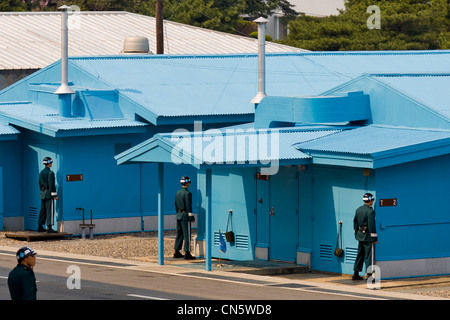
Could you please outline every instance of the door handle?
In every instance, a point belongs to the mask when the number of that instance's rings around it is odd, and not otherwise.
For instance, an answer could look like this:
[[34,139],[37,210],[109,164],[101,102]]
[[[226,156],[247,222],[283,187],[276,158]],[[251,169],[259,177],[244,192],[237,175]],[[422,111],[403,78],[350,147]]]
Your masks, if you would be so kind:
[[275,215],[274,208],[273,206],[272,209],[269,213],[269,215],[274,216]]

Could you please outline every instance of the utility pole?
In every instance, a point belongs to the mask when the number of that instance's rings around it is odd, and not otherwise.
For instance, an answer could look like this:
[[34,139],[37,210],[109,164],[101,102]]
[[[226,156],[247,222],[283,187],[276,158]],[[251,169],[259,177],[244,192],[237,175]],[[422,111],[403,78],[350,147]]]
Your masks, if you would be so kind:
[[163,22],[163,0],[156,0],[155,8],[156,28],[156,40],[157,54],[164,54],[164,43]]

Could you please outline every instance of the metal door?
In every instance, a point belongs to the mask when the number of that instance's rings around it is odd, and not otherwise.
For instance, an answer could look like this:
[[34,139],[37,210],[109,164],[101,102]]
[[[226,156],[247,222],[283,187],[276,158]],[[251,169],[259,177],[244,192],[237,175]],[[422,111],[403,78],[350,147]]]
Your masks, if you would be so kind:
[[270,206],[268,214],[270,221],[270,234],[269,259],[287,261],[296,261],[296,257],[298,238],[298,176],[296,167],[280,167],[278,173],[270,177]]
[[3,216],[4,212],[3,201],[3,170],[1,166],[0,168],[0,230],[3,230]]
[[[56,145],[50,144],[37,144],[33,146],[29,145],[25,147],[24,154],[24,230],[36,230],[38,226],[38,220],[41,204],[40,194],[38,180],[39,182],[39,173],[44,167],[42,160],[48,156],[52,158],[54,162],[51,170],[57,173],[58,171],[58,163],[56,153],[53,151],[56,150]],[[55,217],[57,214],[55,205]],[[56,216],[54,223],[56,224]]]
[[257,211],[257,224],[256,228],[257,238],[256,236],[258,247],[268,248],[269,244],[269,222],[270,218],[269,214],[270,208],[270,176],[257,176],[257,201],[256,205]]

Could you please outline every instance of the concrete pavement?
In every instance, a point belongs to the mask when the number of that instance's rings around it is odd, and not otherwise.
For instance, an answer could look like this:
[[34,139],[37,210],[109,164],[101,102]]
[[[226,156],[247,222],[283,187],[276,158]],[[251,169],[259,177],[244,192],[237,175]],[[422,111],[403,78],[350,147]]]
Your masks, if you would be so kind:
[[[148,257],[140,261],[132,260],[113,259],[104,257],[97,257],[41,250],[38,254],[42,258],[48,257],[54,259],[81,261],[85,263],[102,263],[110,265],[127,264],[129,268],[138,270],[171,274],[177,274],[183,276],[192,276],[193,272],[198,276],[217,278],[227,281],[246,281],[269,280],[279,286],[295,289],[325,290],[342,294],[371,296],[383,299],[402,299],[425,300],[445,299],[445,297],[437,295],[419,295],[418,293],[425,291],[437,291],[450,290],[450,276],[441,276],[416,278],[383,280],[379,283],[380,289],[368,289],[366,281],[352,281],[350,276],[323,273],[319,272],[306,272],[300,269],[295,270],[295,265],[268,261],[259,261],[242,263],[224,260],[219,261],[213,260],[212,271],[205,271],[203,258],[191,261],[166,257],[164,266],[158,265],[156,258]],[[0,252],[15,254],[17,247],[0,246]]]

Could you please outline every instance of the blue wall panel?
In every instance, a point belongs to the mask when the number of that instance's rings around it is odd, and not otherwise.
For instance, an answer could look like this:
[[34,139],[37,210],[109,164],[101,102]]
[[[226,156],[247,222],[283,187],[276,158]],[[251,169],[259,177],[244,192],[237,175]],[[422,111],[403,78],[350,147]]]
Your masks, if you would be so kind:
[[376,255],[378,260],[396,260],[450,256],[450,245],[448,239],[450,232],[450,217],[448,207],[445,203],[449,197],[450,183],[450,155],[442,156],[379,169],[377,171],[377,191],[378,199],[397,198],[397,206],[377,207],[377,220],[381,225],[378,232],[379,242]]
[[[137,164],[118,166],[114,158],[117,144],[129,144],[134,145],[140,140],[130,135],[123,135],[119,136],[99,136],[72,138],[66,138],[64,142],[64,153],[63,186],[65,199],[64,204],[64,220],[79,220],[81,212],[74,209],[81,207],[93,212],[94,218],[109,218],[157,215],[157,164]],[[186,175],[190,176],[193,181],[190,189],[193,193],[193,202],[195,211],[197,185],[194,168],[190,166],[169,164],[165,165],[164,175],[165,183],[165,193],[164,206],[166,214],[174,214],[174,194],[180,187],[179,181],[181,176]],[[66,182],[64,177],[68,174],[83,174],[83,181]]]
[[212,230],[215,244],[212,253],[213,257],[218,257],[219,253],[218,241],[217,237],[219,230],[224,234],[226,230],[229,210],[233,209],[232,219],[233,225],[232,225],[235,236],[235,241],[231,243],[227,243],[227,252],[221,255],[222,258],[238,260],[250,260],[254,259],[255,226],[255,200],[256,194],[255,173],[255,169],[251,168],[241,169],[232,168],[228,169],[214,169],[212,172]]
[[296,258],[298,235],[298,175],[296,166],[285,166],[279,168],[278,172],[274,175],[270,176],[270,212],[265,213],[270,218],[270,236],[269,259],[288,261],[295,262]]
[[4,189],[3,184],[3,170],[1,166],[0,169],[0,230],[3,230],[3,216],[4,212],[3,205],[3,193]]
[[[363,204],[362,198],[365,192],[372,192],[375,196],[373,176],[369,177],[363,175],[363,170],[351,168],[339,167],[316,166],[314,169],[313,198],[313,220],[312,224],[313,232],[311,267],[315,270],[348,273],[353,273],[354,257],[358,244],[354,237],[353,226],[353,220],[356,209]],[[345,251],[344,257],[339,258],[334,255],[339,225],[338,221],[342,221],[343,246]],[[304,247],[301,243],[299,247]]]
[[3,188],[3,211],[4,217],[19,217],[22,213],[22,168],[21,170],[22,162],[22,149],[19,141],[15,140],[16,141],[0,141],[0,165],[3,169],[3,180],[2,184]]

